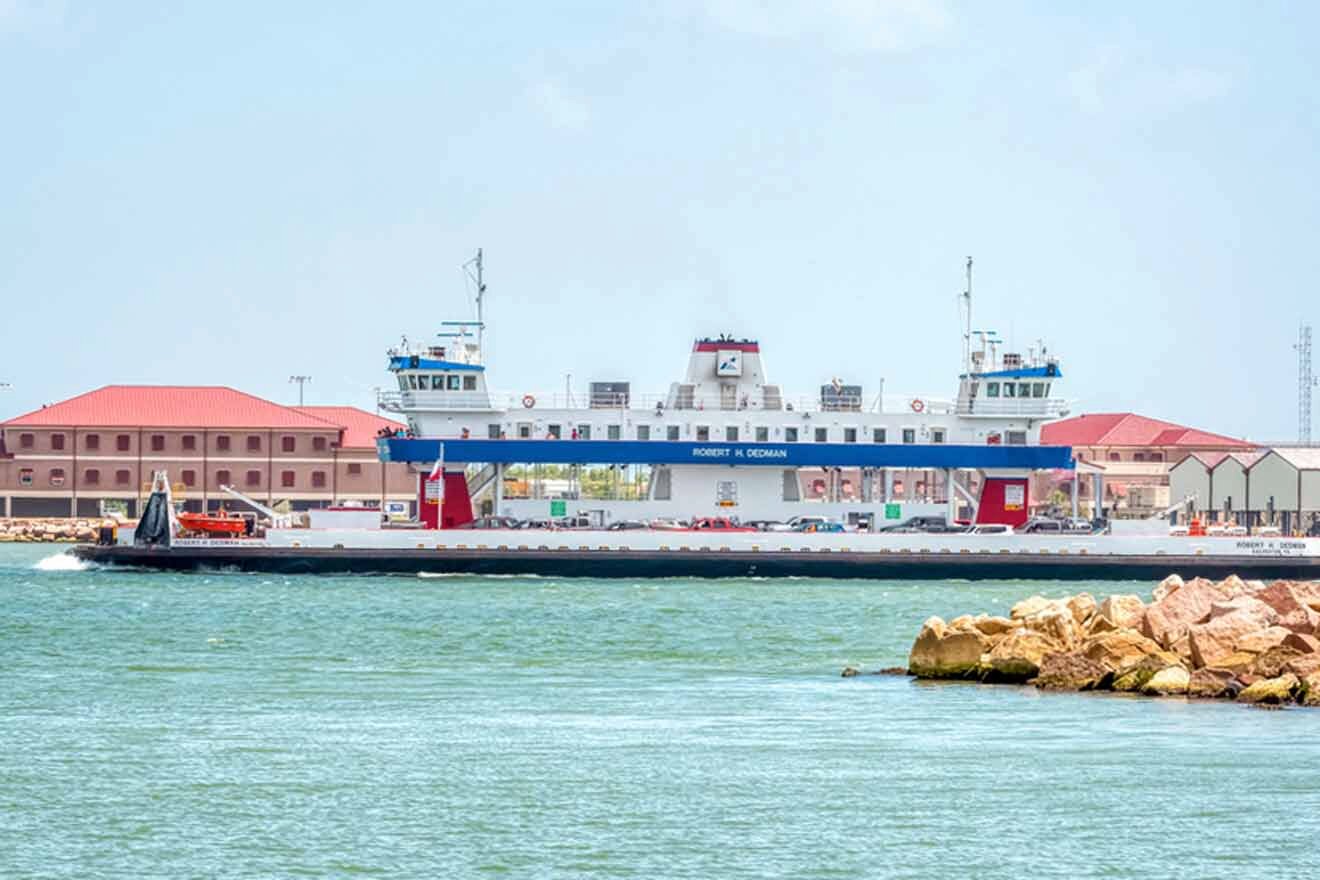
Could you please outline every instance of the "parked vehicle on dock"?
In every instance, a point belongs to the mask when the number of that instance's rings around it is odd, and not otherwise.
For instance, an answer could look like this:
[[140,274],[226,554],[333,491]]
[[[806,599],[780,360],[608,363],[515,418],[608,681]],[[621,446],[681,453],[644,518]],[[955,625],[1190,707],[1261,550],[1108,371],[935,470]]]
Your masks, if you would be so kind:
[[702,517],[694,520],[690,528],[694,531],[750,532],[758,531],[757,528],[739,525],[724,517]]
[[930,533],[934,534],[953,533],[960,533],[969,531],[969,526],[957,523],[950,524],[944,516],[923,515],[911,517],[901,523],[879,529],[880,533]]
[[637,520],[620,520],[612,523],[606,527],[606,531],[622,531],[645,530],[651,528],[649,524],[645,522]]
[[482,516],[456,527],[462,529],[516,529],[522,527],[521,521],[513,517],[501,516]]
[[794,529],[794,531],[804,533],[844,533],[846,530],[842,523],[831,521],[823,521],[821,522],[804,522]]

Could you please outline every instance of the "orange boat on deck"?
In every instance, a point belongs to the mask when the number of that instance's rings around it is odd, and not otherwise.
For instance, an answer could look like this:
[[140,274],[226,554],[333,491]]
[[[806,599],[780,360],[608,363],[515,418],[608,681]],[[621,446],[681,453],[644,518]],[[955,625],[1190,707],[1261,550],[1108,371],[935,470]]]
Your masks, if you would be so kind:
[[217,515],[185,512],[179,513],[177,517],[181,527],[185,530],[192,532],[200,532],[210,535],[219,535],[233,537],[241,536],[247,532],[246,520],[241,516]]

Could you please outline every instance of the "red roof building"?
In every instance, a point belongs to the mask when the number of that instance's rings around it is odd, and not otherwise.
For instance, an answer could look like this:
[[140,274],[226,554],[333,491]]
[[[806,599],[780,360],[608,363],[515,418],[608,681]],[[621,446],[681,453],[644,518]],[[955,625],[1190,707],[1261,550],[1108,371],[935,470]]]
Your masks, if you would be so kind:
[[[1147,515],[1169,507],[1169,470],[1189,455],[1221,458],[1230,453],[1252,451],[1256,446],[1248,441],[1131,413],[1102,413],[1083,415],[1044,425],[1041,436],[1041,444],[1071,446],[1075,457],[1088,471],[1102,474],[1105,497],[1101,505],[1108,510],[1128,511],[1131,515]],[[1048,479],[1035,480],[1034,496],[1043,502],[1055,492],[1068,493],[1073,475],[1061,472]],[[1089,496],[1090,479],[1079,482],[1079,495],[1088,511],[1094,508]]]
[[220,486],[229,486],[269,506],[285,502],[294,510],[344,503],[416,502],[416,479],[405,464],[379,462],[374,437],[381,428],[398,429],[403,425],[352,407],[288,407],[228,387],[110,385],[0,423],[0,516],[96,516],[112,509],[134,516],[148,493],[153,472],[165,469],[186,507],[197,511],[236,503]]

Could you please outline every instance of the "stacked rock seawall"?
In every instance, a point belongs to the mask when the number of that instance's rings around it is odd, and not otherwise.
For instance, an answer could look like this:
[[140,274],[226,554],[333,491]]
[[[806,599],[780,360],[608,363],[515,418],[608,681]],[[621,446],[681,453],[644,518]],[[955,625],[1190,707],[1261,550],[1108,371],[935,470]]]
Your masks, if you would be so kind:
[[96,540],[102,521],[98,519],[48,518],[19,519],[13,518],[8,519],[0,518],[0,543],[80,542],[88,542]]
[[1232,577],[1219,582],[1170,576],[1156,587],[1150,604],[1137,595],[1112,595],[1100,600],[1086,593],[1055,600],[1034,596],[1012,606],[1009,616],[963,615],[947,622],[935,616],[925,622],[911,649],[907,671],[918,678],[974,680],[989,683],[1029,683],[1043,689],[1083,691],[1105,690],[1147,695],[1231,699],[1247,703],[1320,705],[1320,582],[1278,581],[1269,584]]

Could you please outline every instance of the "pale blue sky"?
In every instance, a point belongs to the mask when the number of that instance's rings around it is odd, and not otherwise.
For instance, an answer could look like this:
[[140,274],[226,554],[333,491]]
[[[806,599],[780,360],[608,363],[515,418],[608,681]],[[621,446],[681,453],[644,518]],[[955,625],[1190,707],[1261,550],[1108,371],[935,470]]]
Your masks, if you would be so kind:
[[0,417],[111,382],[223,383],[291,403],[290,373],[312,374],[307,402],[371,404],[370,386],[387,383],[383,350],[405,332],[415,339],[469,310],[459,265],[480,245],[488,255],[491,384],[515,392],[562,389],[564,377],[631,380],[638,390],[661,390],[680,375],[693,336],[728,331],[762,340],[772,380],[804,393],[835,376],[892,392],[953,393],[959,348],[956,301],[965,254],[976,256],[977,322],[1025,344],[1042,336],[1061,357],[1078,412],[1127,409],[1263,440],[1296,436],[1296,324],[1320,319],[1317,33],[1320,7],[1309,3],[1032,4],[857,0],[658,0],[654,3],[98,4],[0,0],[0,382]]

